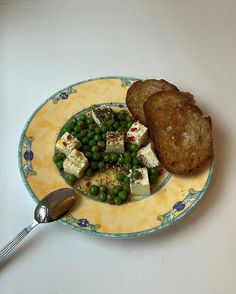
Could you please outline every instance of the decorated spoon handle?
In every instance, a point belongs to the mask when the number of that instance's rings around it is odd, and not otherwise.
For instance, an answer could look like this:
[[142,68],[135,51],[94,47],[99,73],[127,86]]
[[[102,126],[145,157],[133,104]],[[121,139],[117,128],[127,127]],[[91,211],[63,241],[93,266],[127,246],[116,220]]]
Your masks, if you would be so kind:
[[0,250],[0,262],[18,245],[26,236],[37,224],[38,226],[38,222],[36,222],[35,219],[32,223],[25,228],[19,233],[8,243]]

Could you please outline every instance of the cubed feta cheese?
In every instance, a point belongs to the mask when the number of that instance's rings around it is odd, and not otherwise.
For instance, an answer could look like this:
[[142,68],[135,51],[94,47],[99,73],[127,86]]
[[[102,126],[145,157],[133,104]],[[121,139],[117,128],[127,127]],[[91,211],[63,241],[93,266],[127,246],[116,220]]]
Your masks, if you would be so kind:
[[141,174],[140,178],[136,180],[131,178],[130,181],[130,189],[131,193],[141,195],[149,194],[150,192],[150,187],[148,173],[147,168],[140,168],[138,169],[137,169]]
[[159,162],[151,144],[150,142],[148,145],[140,149],[137,153],[137,158],[141,163],[144,166],[151,168],[155,167],[159,165]]
[[126,137],[126,141],[130,143],[137,144],[139,147],[143,145],[147,139],[148,133],[148,129],[138,121],[137,121],[135,122],[134,122],[128,131]]
[[63,165],[64,171],[69,174],[75,175],[78,178],[82,177],[83,174],[85,170],[88,166],[88,160],[83,153],[75,149],[68,155],[68,157],[64,160]]
[[122,132],[117,132],[119,131],[113,132],[114,131],[110,131],[106,133],[106,152],[108,153],[115,152],[120,154],[124,153],[124,133]]
[[80,141],[70,134],[71,133],[66,132],[58,141],[56,144],[56,149],[61,152],[68,156],[74,148],[79,148],[81,145]]
[[[111,124],[114,122],[114,114],[113,110],[109,107],[105,105],[100,106],[96,107],[92,110],[92,116],[98,126],[100,127],[105,123],[110,125]],[[106,120],[104,119],[106,114],[111,116],[110,120]]]

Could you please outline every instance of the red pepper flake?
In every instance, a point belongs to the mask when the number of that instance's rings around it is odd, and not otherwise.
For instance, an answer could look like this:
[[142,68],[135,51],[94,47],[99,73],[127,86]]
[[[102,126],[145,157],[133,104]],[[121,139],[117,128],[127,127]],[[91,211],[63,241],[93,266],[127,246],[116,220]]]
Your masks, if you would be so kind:
[[72,138],[72,137],[69,133],[67,136],[67,140],[71,140]]
[[66,147],[67,147],[67,144],[64,140],[62,144]]
[[90,181],[87,181],[85,185],[87,188],[90,187],[91,183]]
[[159,175],[163,175],[165,173],[165,169],[162,168],[158,171]]
[[137,128],[131,128],[131,130],[132,132],[137,130]]
[[136,141],[135,140],[135,137],[133,136],[128,136],[127,139],[127,141],[132,142]]

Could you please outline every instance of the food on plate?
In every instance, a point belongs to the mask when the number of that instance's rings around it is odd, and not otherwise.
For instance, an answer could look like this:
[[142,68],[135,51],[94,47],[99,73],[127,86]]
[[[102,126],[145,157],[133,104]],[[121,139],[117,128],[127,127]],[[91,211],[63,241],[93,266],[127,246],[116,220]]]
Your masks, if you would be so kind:
[[78,178],[80,178],[83,174],[85,170],[88,166],[88,160],[85,155],[81,152],[75,149],[74,148],[64,161],[63,164],[64,171],[69,174],[76,176]]
[[106,134],[106,152],[108,153],[115,152],[119,154],[123,154],[124,152],[124,143],[125,145],[124,138],[124,132],[114,131],[108,131]]
[[113,110],[105,105],[100,105],[102,106],[97,106],[93,108],[92,113],[92,117],[97,124],[97,125],[101,127],[102,125],[106,123],[106,125],[111,125],[114,121],[114,114]]
[[[156,186],[158,181],[159,175],[163,170],[159,165],[159,162],[150,144],[147,127],[138,121],[135,121],[133,117],[128,111],[123,108],[118,110],[104,105],[92,106],[86,113],[78,114],[67,123],[60,134],[56,146],[56,152],[53,159],[57,167],[67,182],[75,187],[79,187],[80,191],[85,192],[100,201],[112,204],[119,205],[129,200],[131,195],[141,195],[150,193]],[[81,183],[85,183],[85,191],[80,187]],[[151,161],[148,159],[151,155]]]
[[144,167],[145,166],[149,168],[152,168],[157,166],[161,164],[160,163],[154,150],[151,143],[149,143],[149,144],[142,148],[137,152],[137,158],[141,163]]
[[178,91],[177,87],[174,85],[162,79],[161,80],[149,79],[147,80],[134,82],[132,86],[128,89],[126,98],[126,102],[129,109],[133,116],[143,124],[146,125],[146,119],[143,108],[143,105],[150,95],[151,95],[159,91],[166,90],[174,90]]
[[171,91],[160,91],[150,96],[144,104],[144,110],[149,131],[158,157],[164,166],[169,172],[182,175],[186,175],[195,173],[201,169],[212,155],[213,147],[212,130],[211,117],[205,117],[199,107],[195,105],[193,96],[189,93],[169,90]]
[[139,147],[143,145],[147,140],[148,135],[148,131],[147,127],[146,127],[138,121],[135,121],[131,126],[127,133],[126,137],[126,141],[133,144],[137,144],[138,146]]
[[73,135],[68,132],[66,132],[58,141],[56,144],[56,147],[58,151],[64,153],[65,155],[69,155],[72,150],[77,147],[80,147],[81,145],[78,139],[73,136]]
[[130,175],[131,180],[130,181],[130,187],[131,193],[143,195],[150,193],[150,186],[149,181],[148,172],[147,168],[140,168],[135,171],[133,171]]

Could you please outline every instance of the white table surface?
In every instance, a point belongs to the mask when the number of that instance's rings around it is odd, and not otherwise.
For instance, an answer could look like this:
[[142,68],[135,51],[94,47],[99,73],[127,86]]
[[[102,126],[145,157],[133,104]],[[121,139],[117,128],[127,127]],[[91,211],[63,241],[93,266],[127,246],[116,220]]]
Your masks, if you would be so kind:
[[231,294],[236,294],[236,195],[235,191],[236,173],[235,161],[236,137],[236,77],[235,73],[236,65],[235,53],[236,45],[236,1],[205,0],[201,1],[186,0],[120,1],[56,1],[51,0],[19,1],[0,0],[0,114],[1,137],[0,152],[1,156],[0,179],[1,188],[0,203],[0,247],[31,221],[35,204],[28,194],[18,171],[17,156],[18,141],[25,122],[38,105],[56,91],[68,85],[84,79],[100,76],[122,75],[146,78],[164,78],[195,95],[200,106],[211,115],[214,124],[215,176],[206,196],[190,215],[169,229],[149,237],[126,240],[113,240],[99,239],[70,230],[57,223],[38,227],[0,268],[0,294],[111,293],[119,293]]

